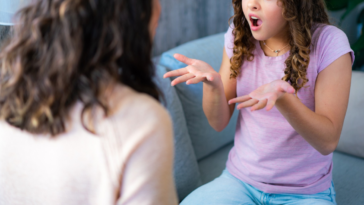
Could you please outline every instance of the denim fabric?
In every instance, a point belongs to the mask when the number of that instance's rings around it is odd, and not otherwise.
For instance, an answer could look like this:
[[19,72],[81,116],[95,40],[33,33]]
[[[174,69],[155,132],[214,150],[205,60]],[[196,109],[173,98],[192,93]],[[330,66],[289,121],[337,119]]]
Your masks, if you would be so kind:
[[336,195],[333,182],[329,189],[319,193],[310,195],[290,194],[273,194],[265,193],[257,189],[250,185],[245,183],[233,176],[225,169],[221,175],[221,176],[195,190],[182,201],[181,205],[253,205],[317,205],[336,205]]

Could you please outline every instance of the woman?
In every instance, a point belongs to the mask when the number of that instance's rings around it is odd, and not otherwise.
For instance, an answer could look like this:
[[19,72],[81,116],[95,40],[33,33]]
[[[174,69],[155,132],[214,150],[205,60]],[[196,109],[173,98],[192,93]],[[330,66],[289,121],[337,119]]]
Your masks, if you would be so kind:
[[152,80],[154,71],[150,57],[152,44],[160,12],[159,0],[39,0],[19,12],[13,36],[5,45],[1,54],[0,91],[0,204],[68,204],[177,204],[176,196],[172,174],[173,149],[171,121],[167,113],[157,101],[161,95]]

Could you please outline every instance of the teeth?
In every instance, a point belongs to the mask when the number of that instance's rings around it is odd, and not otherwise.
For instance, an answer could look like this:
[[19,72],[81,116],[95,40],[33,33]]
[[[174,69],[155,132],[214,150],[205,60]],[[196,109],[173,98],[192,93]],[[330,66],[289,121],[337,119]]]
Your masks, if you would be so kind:
[[258,19],[257,17],[252,17],[254,16],[250,17],[255,20],[259,20]]

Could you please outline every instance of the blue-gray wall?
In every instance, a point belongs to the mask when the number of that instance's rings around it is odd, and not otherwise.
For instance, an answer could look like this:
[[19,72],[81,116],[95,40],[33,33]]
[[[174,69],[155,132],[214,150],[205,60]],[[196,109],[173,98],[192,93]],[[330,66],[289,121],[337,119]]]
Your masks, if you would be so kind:
[[[154,43],[153,56],[157,56],[166,51],[179,45],[189,41],[210,35],[226,31],[228,27],[228,21],[232,13],[232,0],[160,0],[162,8],[162,11],[157,32]],[[7,34],[8,27],[0,26],[0,45],[3,38],[3,34]]]
[[232,0],[160,0],[162,7],[162,11],[156,36],[154,43],[154,48],[153,55],[156,56],[161,54],[161,53],[179,45],[189,41],[217,33],[224,32],[228,29],[228,21],[232,14]]
[[0,47],[1,45],[5,39],[7,37],[8,37],[10,29],[10,26],[4,26],[0,25]]
[[[210,35],[226,31],[228,27],[228,21],[232,14],[232,0],[160,0],[162,7],[162,11],[156,36],[154,42],[153,56],[157,56],[166,51],[179,45],[189,41]],[[343,22],[340,27],[348,35],[350,43],[354,43],[357,38],[357,30],[355,25],[357,16],[364,7],[364,2],[358,8],[351,12]],[[344,11],[330,12],[331,22],[337,25],[338,20]],[[3,39],[3,35],[8,33],[9,27],[0,26],[0,45]]]

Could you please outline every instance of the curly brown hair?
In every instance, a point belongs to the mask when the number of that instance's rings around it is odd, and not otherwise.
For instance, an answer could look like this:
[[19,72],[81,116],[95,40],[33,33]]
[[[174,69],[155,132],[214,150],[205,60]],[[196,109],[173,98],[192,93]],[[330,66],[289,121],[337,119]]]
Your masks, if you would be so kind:
[[[83,103],[82,119],[85,121],[83,114],[96,106],[101,106],[107,116],[109,108],[103,97],[103,93],[110,82],[124,84],[139,92],[145,93],[159,100],[160,93],[153,81],[154,69],[151,58],[152,41],[149,29],[149,25],[152,14],[152,0],[38,0],[33,4],[21,10],[17,15],[16,20],[21,23],[15,25],[12,37],[4,46],[0,55],[0,119],[4,120],[11,125],[34,134],[50,134],[54,136],[65,131],[65,122],[68,118],[71,109],[78,100]],[[93,132],[83,121],[83,125],[88,131]]]
[[[325,4],[323,0],[278,0],[282,2],[283,10],[283,16],[288,22],[289,29],[290,33],[289,37],[290,51],[290,55],[285,62],[286,68],[284,72],[285,76],[281,79],[290,82],[297,92],[308,82],[307,75],[307,68],[310,62],[310,57],[312,42],[312,34],[316,25],[321,24],[325,24],[329,25],[329,18],[325,10]],[[234,40],[233,56],[230,60],[231,64],[231,78],[235,78],[240,74],[241,68],[245,60],[252,61],[254,58],[253,50],[255,49],[254,39],[247,19],[246,19],[242,9],[242,0],[232,0],[234,8],[233,23],[235,27],[233,30]]]

